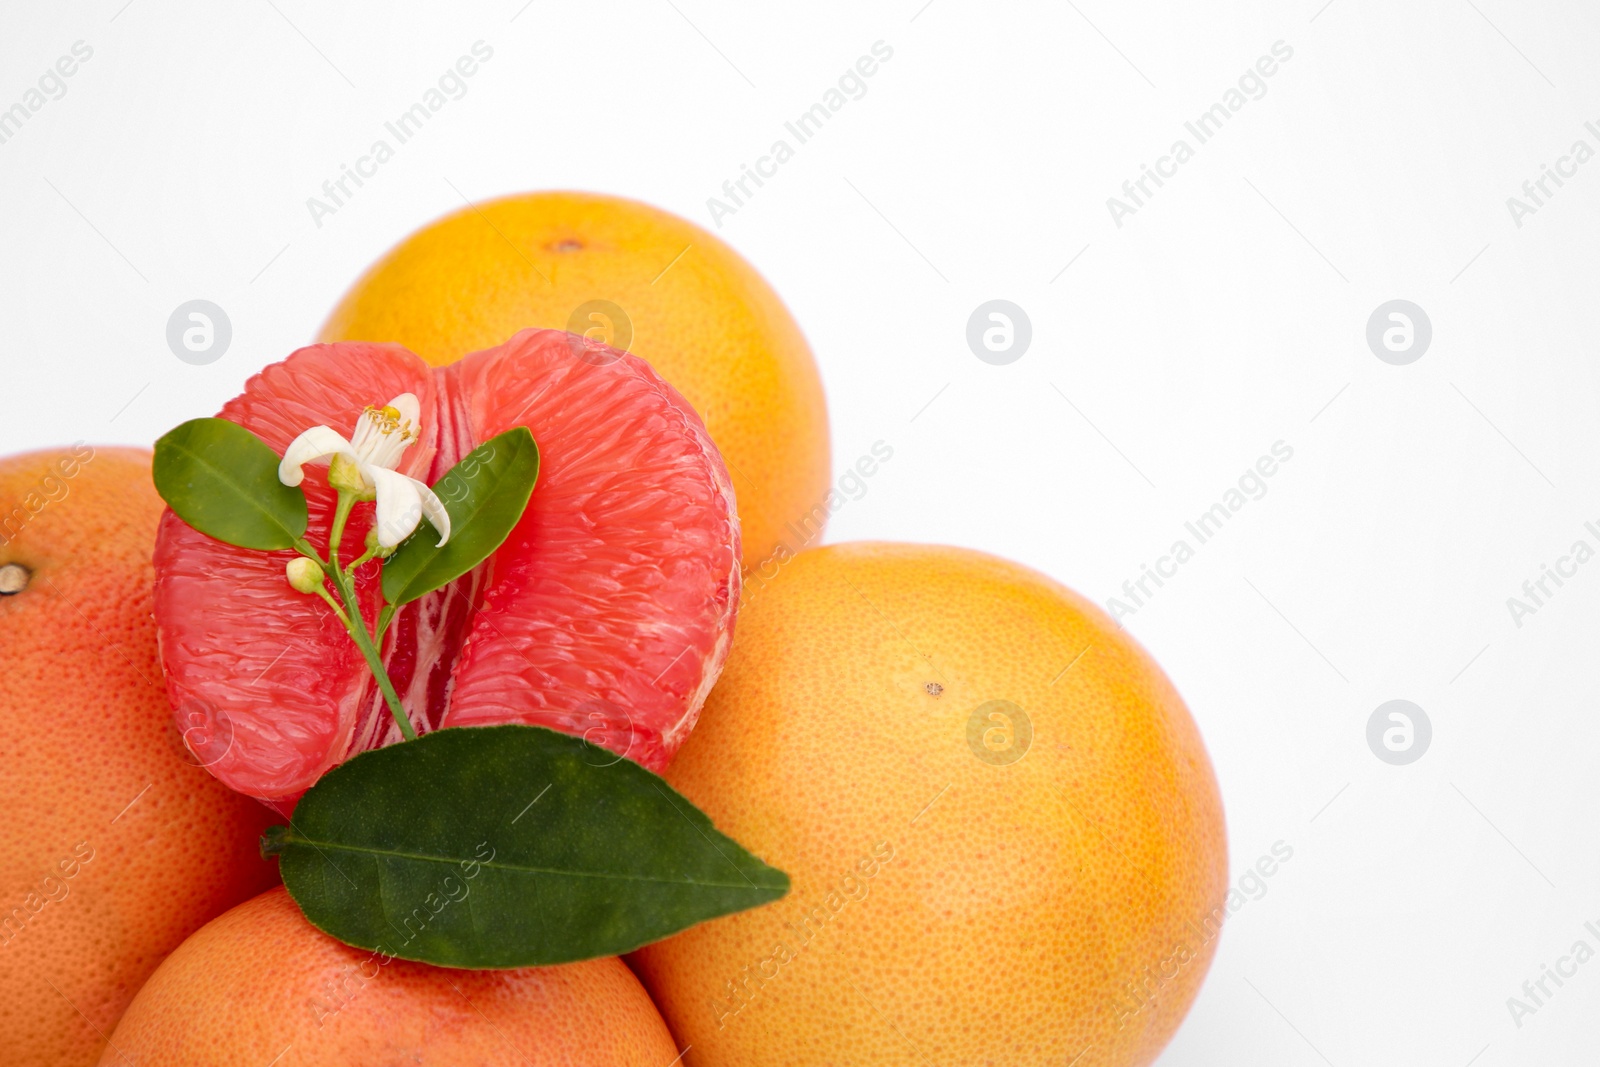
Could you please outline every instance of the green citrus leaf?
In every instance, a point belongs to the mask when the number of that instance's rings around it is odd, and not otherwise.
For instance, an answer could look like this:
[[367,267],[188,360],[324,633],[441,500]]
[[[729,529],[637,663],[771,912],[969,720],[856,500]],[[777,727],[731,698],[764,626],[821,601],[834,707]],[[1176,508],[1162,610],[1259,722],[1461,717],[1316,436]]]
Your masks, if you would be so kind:
[[157,491],[177,516],[201,533],[239,547],[266,551],[291,548],[305,533],[308,521],[306,498],[300,489],[283,485],[278,478],[279,456],[264,441],[243,427],[221,418],[200,418],[185,422],[161,437],[155,444],[152,472]]
[[515,427],[476,447],[432,487],[451,517],[451,538],[440,548],[436,529],[424,521],[382,566],[382,589],[387,602],[396,606],[412,601],[468,572],[494,552],[504,541],[523,514],[539,473],[539,450],[528,428]]
[[709,818],[649,770],[576,737],[531,725],[439,729],[414,741],[362,753],[326,774],[299,802],[290,827],[276,827],[262,838],[263,853],[278,854],[284,883],[311,923],[344,942],[401,958],[460,968],[501,968],[547,965],[627,952],[702,921],[776,900],[789,890],[789,876],[759,860],[713,826]]

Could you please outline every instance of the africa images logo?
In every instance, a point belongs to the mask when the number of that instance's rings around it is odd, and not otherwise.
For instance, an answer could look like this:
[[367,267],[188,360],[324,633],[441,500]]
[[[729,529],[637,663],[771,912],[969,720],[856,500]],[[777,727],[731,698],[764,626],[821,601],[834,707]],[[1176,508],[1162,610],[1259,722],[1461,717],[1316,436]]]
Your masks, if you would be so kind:
[[1270,454],[1264,454],[1242,472],[1234,486],[1227,489],[1221,497],[1193,520],[1184,522],[1184,531],[1194,539],[1179,537],[1171,545],[1167,553],[1156,558],[1154,566],[1143,562],[1139,577],[1126,579],[1122,585],[1122,597],[1112,596],[1104,603],[1107,611],[1116,622],[1136,613],[1150,602],[1167,581],[1177,577],[1181,566],[1194,558],[1198,548],[1212,540],[1249,502],[1263,499],[1270,490],[1267,481],[1295,456],[1293,446],[1281,439],[1271,445]]
[[1198,147],[1208,143],[1252,100],[1260,100],[1268,94],[1267,79],[1273,77],[1294,55],[1294,48],[1281,38],[1271,46],[1269,55],[1262,55],[1238,77],[1236,84],[1226,89],[1218,101],[1184,124],[1184,130],[1194,141],[1181,137],[1174,141],[1167,153],[1157,158],[1153,167],[1142,163],[1139,177],[1124,181],[1121,191],[1124,197],[1110,196],[1106,203],[1112,221],[1118,229],[1122,229],[1126,217],[1136,214],[1167,181],[1178,176],[1180,167],[1194,158]]
[[823,93],[820,101],[812,104],[793,120],[784,122],[784,130],[795,140],[792,146],[787,138],[778,138],[769,147],[768,152],[756,158],[754,166],[742,163],[740,176],[724,181],[721,191],[724,197],[711,196],[706,200],[706,205],[712,221],[718,229],[722,228],[724,217],[735,214],[765,183],[764,179],[776,178],[780,166],[794,158],[797,147],[803,145],[820,133],[825,124],[852,100],[861,100],[868,91],[867,80],[894,56],[894,49],[881,39],[871,44],[870,55],[862,55]]

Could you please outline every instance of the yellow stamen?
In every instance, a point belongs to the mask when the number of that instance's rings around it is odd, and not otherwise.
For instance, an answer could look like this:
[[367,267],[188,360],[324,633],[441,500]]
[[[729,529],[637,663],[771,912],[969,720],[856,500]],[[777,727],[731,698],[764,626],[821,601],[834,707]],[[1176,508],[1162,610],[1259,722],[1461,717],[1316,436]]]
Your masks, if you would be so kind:
[[380,407],[369,405],[364,410],[366,415],[370,418],[378,432],[385,436],[399,432],[405,441],[416,440],[420,435],[408,420],[401,422],[401,414],[395,407],[388,405]]

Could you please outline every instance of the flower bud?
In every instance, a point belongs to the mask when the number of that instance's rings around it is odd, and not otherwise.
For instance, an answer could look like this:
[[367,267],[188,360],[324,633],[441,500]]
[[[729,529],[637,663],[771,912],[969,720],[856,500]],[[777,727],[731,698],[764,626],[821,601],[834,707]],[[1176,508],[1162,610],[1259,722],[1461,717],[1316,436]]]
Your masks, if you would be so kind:
[[322,569],[315,561],[303,556],[299,556],[287,562],[286,571],[288,583],[298,592],[306,594],[314,594],[323,586],[324,576]]

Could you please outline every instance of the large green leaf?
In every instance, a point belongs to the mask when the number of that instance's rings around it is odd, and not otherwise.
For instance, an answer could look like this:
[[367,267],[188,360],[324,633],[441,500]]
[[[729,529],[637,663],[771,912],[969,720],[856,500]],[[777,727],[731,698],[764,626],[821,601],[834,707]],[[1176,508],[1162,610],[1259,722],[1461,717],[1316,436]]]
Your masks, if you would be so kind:
[[200,418],[185,422],[161,437],[155,444],[152,472],[155,487],[171,509],[191,527],[218,540],[247,549],[274,550],[291,548],[306,531],[308,520],[306,499],[302,490],[283,485],[278,478],[279,456],[265,442],[244,427],[220,418]]
[[529,430],[517,426],[481,444],[460,461],[433,487],[451,517],[451,538],[440,548],[438,534],[431,525],[423,522],[382,566],[382,585],[385,598],[392,606],[408,603],[466,573],[493,553],[504,541],[524,512],[539,472],[539,450]]
[[278,854],[284,883],[312,924],[344,942],[393,956],[461,968],[499,968],[554,964],[626,952],[708,919],[757,906],[785,895],[789,876],[759,860],[712,825],[708,817],[650,771],[572,736],[529,725],[439,729],[414,741],[365,752],[329,772],[300,800],[290,827],[274,827],[263,839],[263,852]]

